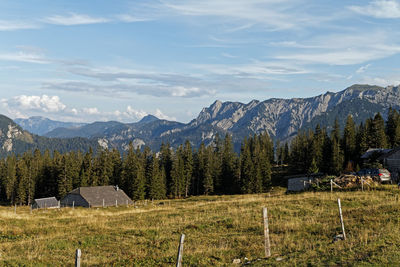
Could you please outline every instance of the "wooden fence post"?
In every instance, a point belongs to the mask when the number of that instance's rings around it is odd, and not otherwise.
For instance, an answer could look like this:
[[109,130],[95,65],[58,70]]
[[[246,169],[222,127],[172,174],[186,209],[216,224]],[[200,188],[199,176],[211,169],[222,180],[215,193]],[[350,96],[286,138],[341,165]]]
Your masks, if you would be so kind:
[[74,205],[75,201],[73,201],[72,205],[72,209],[74,209]]
[[76,267],[80,267],[81,257],[81,250],[79,249],[76,250],[75,266]]
[[115,205],[115,207],[118,207],[118,203],[116,198]]
[[14,212],[16,215],[17,205],[18,204],[15,204],[14,208]]
[[178,251],[178,253],[176,267],[182,267],[183,248],[184,241],[185,237],[185,234],[182,234],[180,240]]
[[102,205],[104,209],[105,206],[105,201],[103,197],[103,204]]
[[364,181],[362,177],[361,178],[361,183],[362,191],[364,191]]
[[58,208],[61,208],[61,205],[59,204],[61,204],[59,199],[58,204]]
[[345,229],[343,219],[341,205],[340,198],[338,198],[338,205],[340,218],[342,231],[343,236],[343,240],[346,240]]
[[332,193],[333,191],[333,182],[331,178],[330,180],[330,187]]
[[268,218],[268,212],[266,207],[263,208],[263,212],[264,230],[264,237],[265,251],[265,255],[267,258],[271,256],[270,245],[269,233]]

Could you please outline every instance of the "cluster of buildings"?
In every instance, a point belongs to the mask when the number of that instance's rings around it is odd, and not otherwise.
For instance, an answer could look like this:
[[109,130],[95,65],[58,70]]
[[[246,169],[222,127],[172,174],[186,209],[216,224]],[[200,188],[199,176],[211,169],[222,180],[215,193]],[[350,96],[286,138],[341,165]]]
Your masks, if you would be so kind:
[[60,200],[58,200],[54,197],[43,198],[39,199],[35,199],[32,205],[32,209],[49,208],[72,207],[105,207],[123,205],[130,205],[134,202],[128,197],[124,191],[116,186],[94,186],[92,187],[80,187],[73,190]]

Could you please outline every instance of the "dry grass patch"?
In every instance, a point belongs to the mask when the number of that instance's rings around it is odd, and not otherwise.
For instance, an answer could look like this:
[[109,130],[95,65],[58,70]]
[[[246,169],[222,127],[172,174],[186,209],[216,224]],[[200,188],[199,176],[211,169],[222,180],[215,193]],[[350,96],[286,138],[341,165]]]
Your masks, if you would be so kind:
[[[400,216],[398,190],[393,186],[386,186],[380,190],[366,192],[310,193],[287,195],[280,189],[268,194],[232,196],[211,196],[193,197],[188,199],[148,202],[137,207],[115,207],[92,209],[83,208],[54,210],[41,210],[30,213],[29,207],[18,207],[16,215],[12,207],[0,207],[0,265],[21,266],[67,266],[73,264],[76,247],[82,249],[82,266],[104,265],[127,266],[172,266],[175,261],[180,234],[186,233],[183,262],[185,266],[231,266],[233,259],[241,258],[242,264],[245,257],[252,261],[253,266],[277,265],[281,266],[310,265],[393,265],[400,264],[400,253],[397,249],[400,245]],[[262,207],[268,207],[272,253],[271,259],[263,259],[263,242]],[[334,236],[341,233],[336,200],[341,197],[344,219],[348,241],[332,242]],[[276,261],[279,256],[282,260]]]

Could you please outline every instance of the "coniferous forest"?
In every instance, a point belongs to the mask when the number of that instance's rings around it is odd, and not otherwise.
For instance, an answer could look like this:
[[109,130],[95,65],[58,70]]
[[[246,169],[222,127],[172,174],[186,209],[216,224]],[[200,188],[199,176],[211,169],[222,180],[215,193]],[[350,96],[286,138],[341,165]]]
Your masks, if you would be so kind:
[[323,173],[337,175],[344,171],[354,171],[361,167],[360,156],[369,148],[392,148],[400,145],[400,116],[397,110],[390,109],[387,122],[379,113],[356,126],[351,116],[347,117],[345,127],[341,131],[337,119],[330,131],[317,125],[315,129],[299,133],[288,143],[274,143],[266,133],[243,140],[239,154],[234,151],[231,136],[227,135],[223,138],[216,136],[213,144],[209,146],[201,145],[195,150],[188,141],[173,150],[169,144],[162,144],[159,152],[153,152],[148,147],[137,149],[130,145],[128,151],[121,156],[118,150],[100,150],[95,153],[91,150],[87,153],[77,152],[60,153],[56,151],[31,151],[18,155],[11,155],[0,160],[0,199],[3,203],[30,204],[36,198],[54,196],[61,198],[74,188],[83,186],[118,185],[134,200],[150,199],[181,198],[195,195],[260,193],[268,190],[277,180],[273,179],[275,167],[285,168],[287,174],[306,173]]

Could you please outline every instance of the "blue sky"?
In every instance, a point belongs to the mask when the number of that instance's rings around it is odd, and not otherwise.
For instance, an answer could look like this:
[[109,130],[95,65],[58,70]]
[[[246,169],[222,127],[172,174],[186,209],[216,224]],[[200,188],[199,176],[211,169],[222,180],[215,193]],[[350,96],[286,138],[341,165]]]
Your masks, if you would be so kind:
[[15,1],[1,0],[0,5],[0,113],[14,118],[38,115],[58,120],[87,122],[110,120],[133,122],[150,113],[162,118],[186,122],[196,117],[203,107],[208,106],[216,100],[248,102],[254,99],[308,97],[331,91],[339,91],[355,83],[366,83],[384,86],[400,84],[400,0],[350,1],[286,0],[224,0],[98,1],[41,1]]

